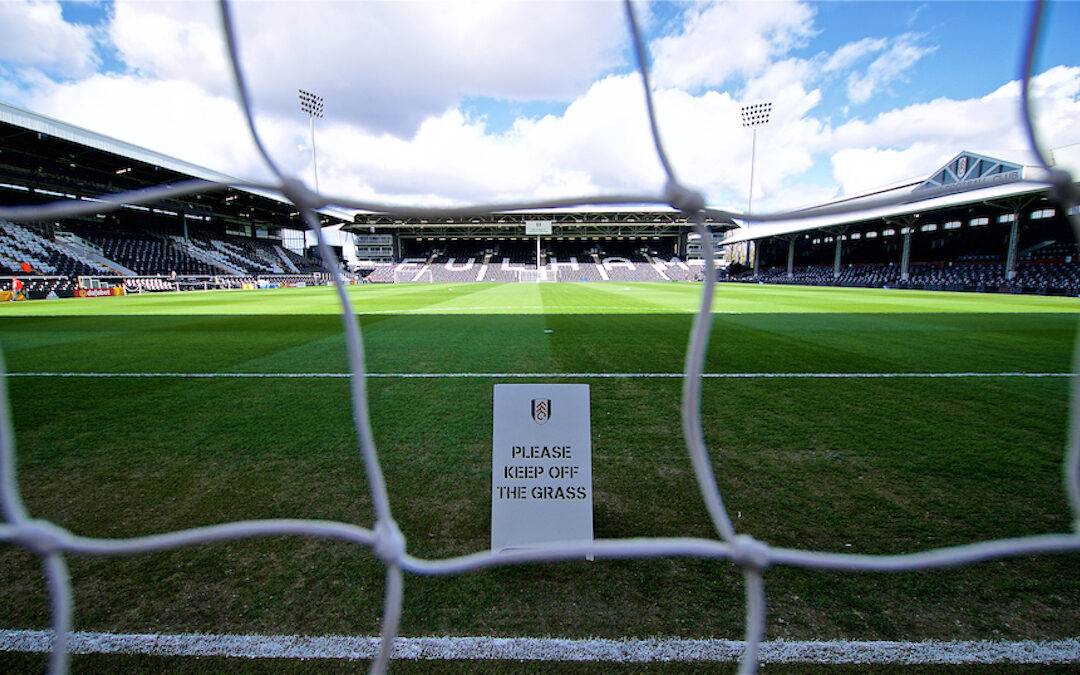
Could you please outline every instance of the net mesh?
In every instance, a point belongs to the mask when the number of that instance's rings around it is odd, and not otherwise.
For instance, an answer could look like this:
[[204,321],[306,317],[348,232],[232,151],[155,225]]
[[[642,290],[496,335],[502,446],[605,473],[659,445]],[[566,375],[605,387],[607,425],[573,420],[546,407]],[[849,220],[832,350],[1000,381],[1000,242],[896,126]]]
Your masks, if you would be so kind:
[[[379,647],[371,669],[380,673],[387,668],[403,605],[403,574],[451,575],[497,566],[569,560],[690,556],[731,561],[741,568],[745,583],[745,643],[740,659],[740,672],[757,672],[766,623],[765,573],[771,566],[782,565],[838,571],[891,572],[937,569],[1015,556],[1080,551],[1080,533],[1035,535],[894,555],[843,554],[774,547],[736,530],[720,493],[704,438],[701,410],[702,383],[716,270],[714,258],[707,254],[700,303],[686,352],[682,406],[683,434],[697,482],[717,537],[713,539],[669,538],[596,541],[496,554],[486,551],[445,559],[421,559],[406,553],[406,542],[394,519],[369,419],[364,353],[359,325],[339,275],[332,274],[342,312],[351,375],[350,384],[356,436],[369,483],[374,510],[374,527],[368,528],[341,522],[279,519],[233,522],[149,536],[118,539],[81,537],[46,520],[34,519],[22,502],[18,488],[14,439],[5,381],[0,377],[0,539],[41,556],[50,598],[52,621],[50,671],[65,672],[69,666],[73,597],[66,559],[68,555],[114,556],[171,549],[224,540],[273,536],[289,536],[336,539],[372,550],[385,567],[385,591]],[[240,183],[232,186],[276,191],[295,204],[315,237],[328,270],[338,270],[338,260],[322,236],[316,209],[329,205],[410,216],[443,217],[489,214],[500,211],[612,204],[663,204],[684,211],[703,240],[709,241],[704,215],[758,222],[855,212],[910,200],[910,195],[792,213],[748,214],[706,208],[704,197],[681,183],[663,148],[655,116],[643,43],[630,1],[624,7],[638,65],[654,148],[668,178],[662,194],[599,195],[540,201],[480,205],[449,209],[404,208],[311,192],[300,180],[281,171],[264,147],[255,125],[228,2],[221,2],[219,11],[239,100],[258,151],[278,179],[270,183]],[[1035,2],[1022,53],[1023,81],[1020,118],[1042,172],[1024,180],[1044,186],[1064,213],[1080,202],[1080,197],[1069,173],[1051,167],[1033,122],[1029,87],[1043,23],[1043,2]],[[225,185],[195,180],[102,196],[101,201],[0,208],[0,218],[18,222],[48,220],[89,214],[160,199],[224,189]],[[1064,479],[1075,530],[1080,524],[1080,377],[1073,377]],[[1080,236],[1080,217],[1069,215],[1072,228]]]

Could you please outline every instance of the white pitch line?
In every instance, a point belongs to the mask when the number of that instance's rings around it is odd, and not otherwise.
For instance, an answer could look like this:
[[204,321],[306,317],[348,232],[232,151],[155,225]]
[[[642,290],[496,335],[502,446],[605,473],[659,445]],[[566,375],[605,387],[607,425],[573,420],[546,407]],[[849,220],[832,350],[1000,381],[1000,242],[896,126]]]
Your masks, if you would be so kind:
[[[542,306],[516,306],[512,308],[501,308],[489,306],[465,307],[449,307],[437,306],[406,309],[367,310],[354,312],[359,316],[370,315],[440,315],[453,316],[466,314],[475,315],[507,316],[525,314],[536,316],[559,316],[589,314],[606,314],[624,316],[642,314],[696,314],[699,310],[695,308],[653,307],[635,307],[631,313],[626,307],[612,306],[559,306],[555,308]],[[722,315],[742,314],[738,311],[713,309],[711,314]]]
[[[393,659],[422,660],[489,660],[610,662],[627,663],[668,662],[733,662],[739,658],[745,647],[744,641],[708,639],[578,639],[467,637],[396,638],[392,652]],[[832,640],[828,641],[769,641],[761,644],[760,656],[763,663],[885,664],[1045,664],[1080,663],[1080,638],[1042,641],[926,640],[921,642]],[[164,656],[359,660],[373,658],[378,648],[378,637],[199,634],[123,634],[92,632],[71,633],[68,646],[72,654],[140,654]],[[50,650],[52,631],[28,630],[0,630],[0,651],[40,653]]]
[[[1075,372],[1035,372],[1005,371],[1001,372],[797,372],[777,373],[763,372],[733,373],[704,373],[701,377],[709,379],[932,379],[965,378],[1066,378],[1077,377]],[[8,373],[8,377],[85,378],[170,378],[181,379],[312,378],[338,379],[351,377],[351,373],[293,373],[187,372],[16,372]],[[510,373],[506,372],[382,373],[366,373],[367,378],[408,379],[505,379],[528,378],[609,379],[680,379],[685,377],[685,373]]]

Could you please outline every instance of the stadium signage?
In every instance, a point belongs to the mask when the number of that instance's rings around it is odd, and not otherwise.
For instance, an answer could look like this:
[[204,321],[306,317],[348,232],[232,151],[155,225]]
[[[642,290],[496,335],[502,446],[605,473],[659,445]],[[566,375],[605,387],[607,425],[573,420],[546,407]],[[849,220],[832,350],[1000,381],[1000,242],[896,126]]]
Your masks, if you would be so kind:
[[912,191],[918,193],[921,200],[931,196],[935,196],[956,193],[998,184],[1017,182],[1023,179],[1022,173],[1019,169],[1002,173],[975,178],[969,178],[959,182],[947,185],[938,185],[926,183],[922,184]]
[[118,286],[118,287],[95,289],[76,289],[74,292],[74,297],[80,297],[84,298],[91,297],[102,297],[118,295],[124,295],[124,289]]
[[494,386],[493,431],[491,549],[497,552],[510,549],[533,548],[554,542],[591,542],[593,538],[593,516],[591,462],[591,431],[589,386],[584,384],[498,384]]
[[527,220],[525,223],[525,234],[530,236],[551,235],[553,232],[553,221],[547,220]]

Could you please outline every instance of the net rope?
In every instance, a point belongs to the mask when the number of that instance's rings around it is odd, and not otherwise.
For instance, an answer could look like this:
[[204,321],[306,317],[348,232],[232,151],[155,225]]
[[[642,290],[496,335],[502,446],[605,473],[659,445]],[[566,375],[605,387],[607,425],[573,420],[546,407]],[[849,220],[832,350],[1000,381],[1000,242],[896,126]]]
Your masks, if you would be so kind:
[[[340,300],[350,372],[350,391],[356,437],[368,480],[374,512],[372,528],[341,522],[295,519],[238,521],[153,535],[118,539],[83,537],[46,520],[32,518],[21,501],[16,473],[16,450],[5,377],[0,377],[0,539],[41,556],[50,601],[51,625],[50,673],[67,672],[74,602],[66,555],[121,556],[245,538],[290,536],[340,540],[371,550],[384,565],[386,579],[379,647],[370,669],[379,674],[387,669],[403,606],[404,574],[445,575],[472,572],[496,566],[576,560],[591,554],[597,560],[674,557],[726,559],[742,568],[745,584],[745,647],[739,662],[739,673],[757,673],[768,611],[764,575],[771,566],[783,565],[843,572],[904,572],[940,569],[1012,557],[1080,551],[1080,377],[1072,377],[1064,481],[1073,520],[1073,532],[1018,537],[894,555],[845,554],[775,547],[737,531],[724,504],[705,440],[701,409],[703,376],[711,325],[711,308],[717,272],[713,256],[705,255],[705,280],[686,352],[682,404],[682,429],[697,483],[718,538],[653,538],[605,539],[496,554],[488,551],[444,559],[423,559],[407,554],[407,542],[395,522],[370,423],[363,344],[359,323],[339,274],[337,257],[323,236],[316,210],[329,205],[404,216],[448,217],[518,210],[612,204],[669,205],[683,212],[706,242],[710,235],[703,216],[763,222],[849,213],[910,201],[910,194],[799,211],[751,214],[708,208],[702,195],[678,181],[659,133],[643,39],[630,0],[623,3],[642,85],[652,140],[668,180],[662,193],[603,195],[446,208],[400,207],[311,192],[300,180],[283,172],[265,149],[255,124],[228,1],[220,0],[220,17],[239,100],[258,152],[278,180],[271,183],[238,181],[229,185],[192,180],[101,196],[97,202],[61,202],[29,207],[0,207],[0,219],[18,222],[56,219],[107,212],[128,205],[237,187],[276,191],[294,204],[314,236]],[[1039,0],[1033,2],[1022,53],[1021,121],[1041,171],[1023,180],[1046,187],[1080,241],[1080,216],[1068,213],[1080,200],[1073,178],[1065,171],[1050,167],[1038,138],[1029,91],[1046,5]],[[1080,356],[1074,356],[1074,373],[1080,373]]]

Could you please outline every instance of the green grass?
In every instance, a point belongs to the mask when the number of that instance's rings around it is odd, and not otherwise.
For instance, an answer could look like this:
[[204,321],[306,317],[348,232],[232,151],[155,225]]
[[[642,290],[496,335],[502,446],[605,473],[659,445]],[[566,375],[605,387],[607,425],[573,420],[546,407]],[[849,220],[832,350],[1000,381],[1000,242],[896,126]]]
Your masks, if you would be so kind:
[[[557,314],[653,314],[694,312],[699,305],[700,285],[689,283],[611,283],[507,284],[430,284],[362,285],[349,287],[349,295],[357,313],[401,315],[460,314],[548,315]],[[1080,308],[1077,298],[889,290],[719,284],[713,312],[745,314],[862,313],[1074,313]],[[279,315],[340,314],[340,305],[332,287],[306,288],[130,296],[0,304],[0,316],[201,315]]]
[[[738,529],[774,545],[847,552],[892,553],[1070,528],[1061,477],[1069,385],[1067,378],[988,378],[984,379],[709,379],[704,384],[703,414],[716,474]],[[371,526],[372,510],[353,434],[345,379],[112,379],[12,377],[8,381],[17,439],[20,488],[31,513],[88,536],[123,537],[248,518],[327,518]],[[1063,298],[721,285],[718,289],[707,367],[710,372],[1070,372],[1080,300]],[[593,373],[680,372],[699,287],[694,284],[606,284],[356,286],[349,289],[362,323],[369,370],[376,373],[457,372]],[[382,567],[368,551],[330,542],[273,538],[121,558],[70,557],[78,629],[132,632],[371,634],[377,631],[382,599]],[[342,326],[329,288],[14,303],[0,306],[0,343],[10,372],[294,372],[346,372]],[[742,575],[728,563],[687,559],[534,565],[440,578],[407,577],[402,635],[742,637]],[[858,575],[779,568],[768,571],[769,639],[1040,639],[1080,636],[1080,555],[1059,555],[993,562],[959,570],[897,575]],[[506,379],[369,379],[374,430],[396,517],[415,556],[442,557],[485,550],[489,534],[492,385]],[[556,379],[591,384],[596,537],[713,536],[680,436],[678,379]],[[46,628],[49,616],[38,560],[13,546],[0,546],[0,627]],[[88,671],[112,669],[101,656],[80,661]],[[37,657],[20,656],[7,663],[15,668]]]

